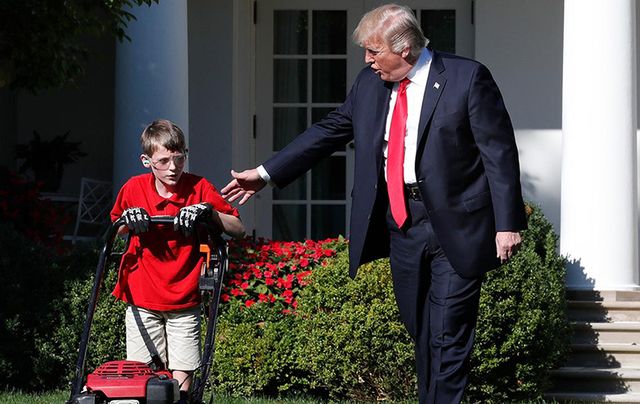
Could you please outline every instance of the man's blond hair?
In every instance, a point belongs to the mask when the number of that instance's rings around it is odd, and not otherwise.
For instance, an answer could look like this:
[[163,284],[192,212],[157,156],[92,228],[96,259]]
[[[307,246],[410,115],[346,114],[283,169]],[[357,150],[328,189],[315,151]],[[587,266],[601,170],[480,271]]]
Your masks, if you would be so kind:
[[422,50],[428,43],[428,39],[426,39],[412,10],[406,6],[402,6],[395,4],[386,4],[370,11],[364,15],[355,29],[352,36],[354,42],[360,46],[371,39],[380,40],[390,48],[392,52],[399,54],[407,47],[410,49],[408,59],[412,61],[416,60]]

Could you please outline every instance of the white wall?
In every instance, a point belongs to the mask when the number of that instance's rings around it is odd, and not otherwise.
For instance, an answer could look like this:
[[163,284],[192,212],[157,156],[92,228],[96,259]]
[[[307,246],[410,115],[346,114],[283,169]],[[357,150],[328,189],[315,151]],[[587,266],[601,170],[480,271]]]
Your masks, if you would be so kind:
[[562,93],[562,74],[563,2],[556,0],[476,0],[476,58],[487,65],[492,72],[502,91],[516,129],[561,129]]
[[129,22],[126,31],[132,41],[119,43],[116,48],[115,79],[114,167],[113,174],[114,187],[118,189],[132,176],[149,170],[143,168],[139,158],[141,152],[140,143],[140,135],[146,125],[157,119],[169,119],[181,128],[188,142],[189,138],[188,51],[188,27],[187,4],[183,1],[166,1],[148,7],[144,5],[129,10],[136,16],[136,20]]
[[562,140],[560,129],[551,129],[547,130],[537,129],[522,129],[516,131],[516,139],[519,151],[521,170],[521,182],[525,200],[533,202],[539,206],[553,225],[558,235],[560,228],[560,208]]
[[190,134],[189,149],[190,171],[206,177],[219,189],[226,185],[230,177],[229,172],[232,166],[232,95],[233,25],[233,3],[227,0],[190,0],[188,4],[189,50],[189,130]]
[[558,232],[560,231],[560,168],[561,146],[563,1],[554,0],[482,0],[475,2],[476,58],[489,67],[502,92],[514,125],[521,159],[522,180],[525,199],[539,204]]

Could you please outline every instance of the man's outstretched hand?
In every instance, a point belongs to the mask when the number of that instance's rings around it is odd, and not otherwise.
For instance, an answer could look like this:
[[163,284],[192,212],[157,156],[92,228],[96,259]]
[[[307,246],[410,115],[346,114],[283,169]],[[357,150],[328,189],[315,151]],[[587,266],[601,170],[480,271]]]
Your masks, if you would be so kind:
[[263,188],[267,184],[260,176],[256,168],[239,172],[231,170],[231,174],[234,179],[227,184],[221,191],[222,196],[230,202],[233,202],[240,198],[239,204],[242,205],[249,200],[252,196]]

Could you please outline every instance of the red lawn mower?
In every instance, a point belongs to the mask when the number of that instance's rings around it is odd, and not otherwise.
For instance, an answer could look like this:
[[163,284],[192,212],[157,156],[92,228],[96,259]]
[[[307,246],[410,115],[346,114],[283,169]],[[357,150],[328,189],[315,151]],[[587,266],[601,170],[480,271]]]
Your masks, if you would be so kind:
[[[115,257],[121,258],[121,254],[116,254],[112,251],[117,231],[124,222],[119,218],[107,231],[105,244],[99,257],[94,282],[87,309],[87,314],[79,347],[79,353],[70,397],[66,404],[173,404],[179,402],[180,396],[178,383],[169,371],[164,369],[161,361],[157,356],[149,363],[121,360],[111,361],[101,365],[85,378],[85,365],[90,334],[98,297],[108,262]],[[206,233],[206,242],[200,244],[200,251],[204,256],[199,285],[202,296],[203,309],[206,314],[207,328],[203,351],[201,368],[193,374],[194,380],[187,400],[188,404],[204,404],[203,397],[213,359],[216,324],[222,283],[228,264],[227,246],[218,227],[210,221],[199,223],[199,227],[204,228],[204,232],[194,232],[196,238],[198,233]],[[164,216],[150,217],[150,226],[173,225],[174,217]],[[209,402],[214,401],[212,392]]]

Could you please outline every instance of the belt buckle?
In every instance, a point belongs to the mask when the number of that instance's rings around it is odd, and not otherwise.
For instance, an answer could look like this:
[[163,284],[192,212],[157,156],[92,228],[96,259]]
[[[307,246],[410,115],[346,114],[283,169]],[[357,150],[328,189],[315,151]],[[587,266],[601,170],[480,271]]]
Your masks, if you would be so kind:
[[420,191],[418,186],[416,185],[406,185],[406,189],[407,191],[408,197],[416,201],[421,201],[422,199]]

